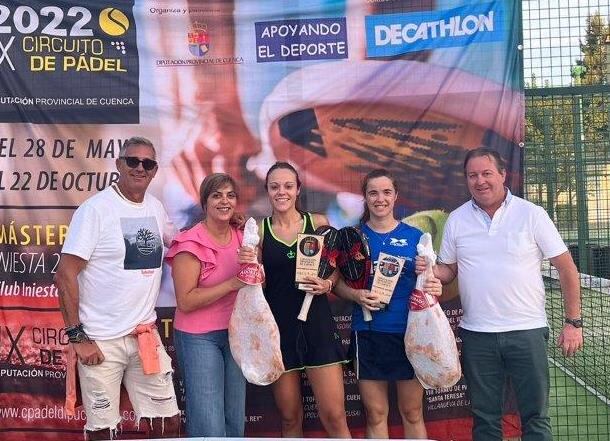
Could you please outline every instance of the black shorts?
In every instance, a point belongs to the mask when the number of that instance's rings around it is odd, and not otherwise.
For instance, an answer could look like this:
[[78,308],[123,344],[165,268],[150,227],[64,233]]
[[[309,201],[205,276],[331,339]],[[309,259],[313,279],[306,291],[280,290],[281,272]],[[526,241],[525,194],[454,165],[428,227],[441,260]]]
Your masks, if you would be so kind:
[[285,302],[270,302],[270,306],[280,332],[280,343],[284,366],[286,371],[324,366],[339,363],[348,363],[347,358],[343,349],[340,336],[337,331],[327,296],[314,296],[306,322],[296,319],[303,301]]
[[385,333],[374,331],[352,331],[349,352],[357,378],[361,380],[395,381],[400,380],[410,380],[415,378],[414,369],[406,356],[404,344],[404,334]]

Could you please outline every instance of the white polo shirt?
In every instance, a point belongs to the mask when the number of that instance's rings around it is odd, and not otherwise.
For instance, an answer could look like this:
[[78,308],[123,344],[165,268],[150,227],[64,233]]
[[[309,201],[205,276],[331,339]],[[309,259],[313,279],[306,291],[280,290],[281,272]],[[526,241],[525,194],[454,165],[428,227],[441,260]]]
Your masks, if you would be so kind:
[[472,201],[466,202],[451,213],[446,221],[439,259],[448,264],[457,263],[459,292],[464,314],[459,326],[465,329],[480,332],[501,332],[532,329],[547,326],[545,307],[545,291],[541,271],[541,259],[556,257],[568,250],[552,221],[543,208],[508,193],[507,197],[489,223],[489,216]]

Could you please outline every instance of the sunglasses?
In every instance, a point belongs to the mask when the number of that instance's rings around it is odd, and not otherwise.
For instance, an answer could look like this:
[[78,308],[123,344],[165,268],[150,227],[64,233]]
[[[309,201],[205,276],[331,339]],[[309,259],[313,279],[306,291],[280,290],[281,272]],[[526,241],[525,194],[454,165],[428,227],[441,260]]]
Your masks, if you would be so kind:
[[149,171],[153,170],[158,165],[156,161],[148,158],[142,160],[136,157],[126,156],[118,158],[123,159],[128,167],[133,169],[138,167],[140,163],[141,163],[144,170]]

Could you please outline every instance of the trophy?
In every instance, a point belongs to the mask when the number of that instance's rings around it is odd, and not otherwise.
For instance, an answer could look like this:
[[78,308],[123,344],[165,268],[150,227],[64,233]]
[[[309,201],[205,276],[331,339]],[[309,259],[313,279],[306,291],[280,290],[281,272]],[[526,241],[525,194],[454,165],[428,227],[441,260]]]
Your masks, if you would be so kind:
[[[319,227],[315,232],[315,235],[323,237],[323,244],[318,264],[317,276],[323,279],[326,279],[332,275],[337,266],[337,262],[339,243],[338,231],[332,227],[327,225]],[[313,294],[307,292],[297,319],[302,321],[306,321],[309,309],[313,298]],[[308,247],[304,246],[304,250],[307,251]]]

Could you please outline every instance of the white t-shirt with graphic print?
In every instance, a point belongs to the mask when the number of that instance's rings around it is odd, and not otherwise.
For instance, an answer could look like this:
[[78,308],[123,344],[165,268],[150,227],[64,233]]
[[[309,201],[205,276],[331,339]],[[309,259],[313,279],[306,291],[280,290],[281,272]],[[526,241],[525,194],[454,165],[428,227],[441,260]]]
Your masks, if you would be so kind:
[[123,198],[113,188],[109,187],[86,201],[75,211],[61,253],[74,255],[88,261],[85,267],[78,277],[79,291],[79,317],[86,333],[94,340],[107,340],[128,335],[138,324],[156,321],[155,306],[159,292],[164,251],[164,238],[171,234],[173,229],[166,212],[159,200],[146,193],[143,203],[133,203]]

